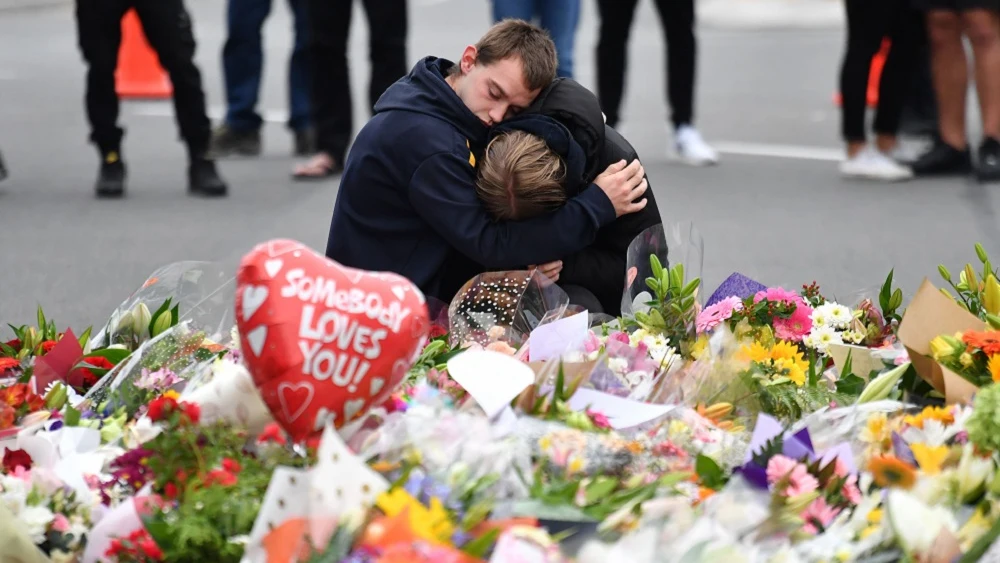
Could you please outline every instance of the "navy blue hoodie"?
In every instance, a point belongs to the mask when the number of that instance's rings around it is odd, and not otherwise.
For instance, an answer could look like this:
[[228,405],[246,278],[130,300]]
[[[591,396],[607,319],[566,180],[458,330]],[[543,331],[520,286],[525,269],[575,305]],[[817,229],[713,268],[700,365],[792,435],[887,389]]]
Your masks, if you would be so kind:
[[360,130],[347,159],[333,214],[326,255],[345,266],[369,270],[395,272],[412,280],[426,295],[449,302],[463,283],[481,271],[521,268],[575,253],[593,243],[599,229],[617,218],[612,203],[598,186],[590,184],[556,212],[529,220],[517,222],[494,222],[477,198],[475,159],[484,150],[488,128],[468,109],[444,78],[455,63],[430,56],[417,63],[408,75],[390,86],[375,105],[375,116]]

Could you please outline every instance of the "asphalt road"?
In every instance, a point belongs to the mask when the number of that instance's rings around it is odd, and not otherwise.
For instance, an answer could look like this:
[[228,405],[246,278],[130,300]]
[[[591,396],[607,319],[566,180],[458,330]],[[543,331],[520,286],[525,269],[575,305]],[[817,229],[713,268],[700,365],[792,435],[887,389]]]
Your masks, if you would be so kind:
[[[668,162],[662,36],[649,2],[643,4],[632,41],[624,132],[638,149],[667,221],[693,221],[705,238],[704,277],[709,291],[734,270],[768,283],[792,288],[817,279],[830,293],[846,298],[861,290],[875,290],[891,267],[908,292],[925,276],[935,277],[938,262],[957,268],[974,257],[973,244],[978,241],[1000,257],[996,186],[980,186],[964,180],[926,181],[889,185],[843,181],[838,174],[838,110],[831,102],[843,39],[841,29],[729,30],[702,26],[697,121],[707,138],[725,150],[721,166],[696,170]],[[0,321],[16,324],[32,321],[38,303],[63,326],[99,324],[158,266],[181,260],[213,260],[233,269],[243,253],[270,237],[290,237],[323,249],[338,182],[302,185],[289,180],[291,139],[280,122],[286,105],[285,72],[291,37],[287,6],[278,1],[266,28],[267,66],[261,105],[272,120],[266,128],[265,154],[261,159],[222,162],[221,170],[231,185],[231,197],[216,202],[189,198],[185,193],[185,153],[178,140],[169,102],[127,102],[122,110],[128,133],[124,150],[130,171],[129,197],[122,201],[96,201],[91,192],[97,164],[95,150],[88,145],[83,105],[84,68],[77,47],[72,7],[0,12],[0,146],[13,176],[0,184]],[[415,0],[411,9],[410,62],[428,54],[456,57],[464,45],[474,42],[490,22],[486,3],[473,0]],[[200,0],[191,4],[199,46],[198,58],[213,109],[217,116],[223,101],[220,54],[225,33],[223,0]],[[367,81],[367,26],[360,5],[354,14],[352,79],[359,125],[367,116],[360,104]],[[588,1],[578,36],[578,79],[592,87],[596,18]]]

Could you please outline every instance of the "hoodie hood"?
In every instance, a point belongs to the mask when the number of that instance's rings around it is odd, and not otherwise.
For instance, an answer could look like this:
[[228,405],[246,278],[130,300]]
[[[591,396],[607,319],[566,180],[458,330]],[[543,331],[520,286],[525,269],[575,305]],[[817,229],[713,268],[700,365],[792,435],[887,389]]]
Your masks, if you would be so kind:
[[601,165],[605,141],[605,122],[599,101],[593,93],[575,80],[561,77],[556,79],[540,93],[525,113],[536,114],[551,117],[565,126],[582,149],[586,157],[584,181],[588,183],[593,181],[603,169]]
[[573,137],[567,127],[554,119],[541,115],[526,114],[505,120],[491,129],[489,136],[490,140],[502,133],[514,130],[518,130],[541,137],[552,150],[562,158],[566,165],[567,171],[567,180],[564,187],[568,197],[572,198],[585,186],[589,184],[585,179],[587,159],[583,149]]
[[407,111],[428,115],[445,121],[454,127],[474,145],[481,146],[485,145],[488,128],[469,109],[445,79],[451,69],[455,67],[454,63],[446,59],[435,57],[425,57],[416,64],[407,75],[396,82],[385,91],[374,106],[374,114],[390,111]]

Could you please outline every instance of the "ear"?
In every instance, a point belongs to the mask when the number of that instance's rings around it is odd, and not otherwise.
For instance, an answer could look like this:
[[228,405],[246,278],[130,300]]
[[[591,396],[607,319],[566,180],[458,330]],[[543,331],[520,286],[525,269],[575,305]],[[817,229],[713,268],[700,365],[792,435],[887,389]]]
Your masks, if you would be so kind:
[[467,74],[477,62],[478,56],[478,51],[474,45],[470,45],[465,48],[459,63],[462,74]]

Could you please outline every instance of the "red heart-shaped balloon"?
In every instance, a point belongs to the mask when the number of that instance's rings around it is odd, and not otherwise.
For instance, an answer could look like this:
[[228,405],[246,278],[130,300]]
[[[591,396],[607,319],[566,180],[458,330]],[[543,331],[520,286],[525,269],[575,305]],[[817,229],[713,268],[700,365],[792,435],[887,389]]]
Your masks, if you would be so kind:
[[339,428],[364,413],[367,409],[385,401],[400,384],[426,342],[429,325],[425,296],[408,280],[394,273],[368,272],[343,266],[292,240],[274,240],[257,246],[242,259],[237,275],[236,318],[244,358],[263,399],[278,423],[297,441],[319,434],[329,419]]

